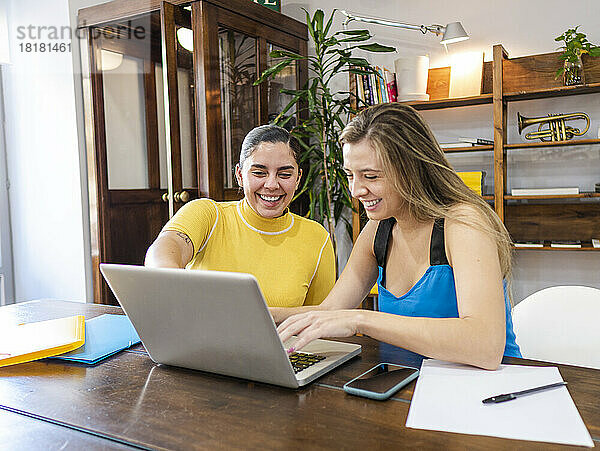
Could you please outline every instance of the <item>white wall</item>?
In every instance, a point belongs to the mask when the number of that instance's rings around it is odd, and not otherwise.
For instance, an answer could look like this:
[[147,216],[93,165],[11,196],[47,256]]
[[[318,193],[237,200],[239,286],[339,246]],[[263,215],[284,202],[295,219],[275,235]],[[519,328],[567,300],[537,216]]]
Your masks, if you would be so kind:
[[[18,39],[17,26],[69,26],[68,1],[26,0],[1,0],[8,3],[9,38],[11,49],[11,65],[4,68],[4,94],[6,121],[7,172],[10,182],[9,201],[11,210],[15,289],[16,301],[46,298],[84,301],[86,297],[81,188],[71,56],[70,52],[20,52],[19,43],[47,42],[51,40]],[[51,43],[71,42],[68,36],[63,40],[52,40]]]
[[[452,54],[473,51],[485,51],[485,61],[492,61],[492,45],[501,43],[512,57],[556,51],[558,44],[553,39],[568,28],[578,25],[592,43],[600,44],[600,3],[596,0],[580,0],[567,4],[560,0],[484,2],[471,0],[407,2],[340,0],[319,1],[311,0],[304,2],[283,2],[282,12],[301,21],[305,21],[304,7],[312,14],[320,7],[328,17],[333,8],[344,9],[357,15],[385,18],[405,23],[430,25],[461,21],[471,38],[467,41],[448,46],[448,54],[434,34],[423,35],[418,31],[407,30],[355,22],[349,25],[350,29],[370,29],[377,42],[397,47],[397,54],[367,55],[371,62],[393,68],[393,60],[400,55],[429,54],[431,67],[449,66]],[[600,147],[598,145],[534,151],[510,151],[508,155],[508,187],[578,186],[583,190],[593,191],[594,183],[600,182]],[[514,298],[516,302],[544,287],[562,284],[581,284],[600,288],[600,254],[595,252],[582,252],[516,251],[514,281]],[[440,141],[456,141],[459,136],[474,136],[492,138],[492,105],[484,105],[448,110],[426,111],[422,113]],[[508,142],[522,142],[516,130],[516,114],[518,110],[526,116],[539,116],[558,111],[565,112],[585,111],[593,121],[585,138],[598,138],[600,122],[600,94],[557,99],[547,99],[509,104],[508,123]],[[488,181],[493,181],[493,167],[490,153],[450,156],[451,163],[459,170],[485,170],[489,174]],[[341,30],[343,17],[340,13],[334,22],[333,29]],[[343,75],[338,81],[339,89],[347,89],[347,76]],[[581,126],[580,122],[572,125]]]

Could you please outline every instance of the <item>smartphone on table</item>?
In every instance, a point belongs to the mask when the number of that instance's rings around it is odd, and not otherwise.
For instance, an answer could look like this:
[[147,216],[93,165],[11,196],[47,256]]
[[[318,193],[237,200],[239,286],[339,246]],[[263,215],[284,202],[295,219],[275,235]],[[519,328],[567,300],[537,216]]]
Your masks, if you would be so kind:
[[391,396],[400,389],[418,377],[419,369],[390,363],[380,363],[371,369],[346,383],[343,387],[344,391],[350,394],[378,400],[385,400]]

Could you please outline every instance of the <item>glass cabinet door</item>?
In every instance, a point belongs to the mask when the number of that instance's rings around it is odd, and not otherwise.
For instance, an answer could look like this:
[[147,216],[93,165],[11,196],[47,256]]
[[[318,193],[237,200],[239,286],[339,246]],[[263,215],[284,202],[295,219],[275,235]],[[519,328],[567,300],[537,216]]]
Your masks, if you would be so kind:
[[[273,79],[256,86],[252,85],[272,61],[268,55],[271,49],[285,49],[306,55],[306,39],[299,35],[304,33],[305,29],[290,30],[291,33],[265,24],[257,14],[260,8],[249,14],[237,14],[228,9],[209,2],[192,2],[192,28],[197,42],[202,48],[194,52],[196,85],[202,94],[197,93],[197,150],[200,193],[215,200],[232,200],[241,198],[242,194],[235,179],[235,169],[243,140],[247,133],[256,126],[269,123],[269,117],[274,118],[287,104],[288,100],[279,93],[280,87],[297,89],[306,73],[306,61],[293,65]],[[297,121],[295,108],[285,113],[292,115],[291,126]]]
[[239,160],[239,154],[244,137],[250,130],[259,125],[258,114],[258,88],[252,85],[257,78],[257,40],[253,37],[221,27],[218,32],[219,46],[222,140],[224,174],[223,172],[224,188],[236,188],[237,184],[235,180],[235,167]]
[[[167,3],[166,9],[146,14],[135,18],[107,23],[88,29],[87,38],[82,44],[87,58],[89,77],[83,84],[87,87],[86,124],[94,134],[88,149],[90,180],[90,220],[92,232],[92,257],[95,285],[95,298],[105,303],[117,303],[99,275],[98,264],[102,262],[142,264],[147,250],[171,215],[183,204],[198,196],[195,119],[193,61],[192,50],[184,47],[177,38],[177,30],[186,27],[191,33],[191,18],[189,12]],[[169,38],[165,39],[164,29],[169,31]]]
[[[195,111],[194,99],[195,93],[193,63],[193,33],[191,29],[191,14],[188,10],[168,4],[163,14],[168,24],[162,23],[163,27],[167,26],[170,39],[163,39],[163,44],[167,49],[163,54],[163,58],[172,59],[172,64],[162,62],[156,67],[157,87],[157,96],[160,100],[157,105],[157,113],[159,117],[159,128],[160,172],[161,186],[168,192],[165,198],[169,204],[170,215],[174,214],[182,205],[198,196],[198,182],[196,148]],[[165,84],[169,89],[165,90]]]
[[[298,85],[297,68],[297,62],[293,61],[292,63],[266,82],[268,113],[268,121],[272,123],[292,99],[292,95],[279,92],[281,89],[296,90]],[[288,50],[268,42],[267,53],[267,67],[272,67],[285,58],[275,58],[270,55],[273,50]],[[296,107],[294,104],[285,114],[286,117],[291,117],[285,124],[285,128],[289,130],[296,126],[297,122],[296,111]]]
[[148,13],[135,18],[110,22],[88,28],[87,37],[80,43],[89,76],[84,78],[84,107],[86,115],[86,133],[93,132],[93,139],[87,139],[88,155],[90,219],[95,298],[99,302],[117,304],[99,273],[99,262],[142,264],[147,249],[168,218],[167,204],[161,199],[166,190],[160,186],[158,130],[161,120],[156,113],[157,98],[155,65],[160,63],[160,18],[158,13]]

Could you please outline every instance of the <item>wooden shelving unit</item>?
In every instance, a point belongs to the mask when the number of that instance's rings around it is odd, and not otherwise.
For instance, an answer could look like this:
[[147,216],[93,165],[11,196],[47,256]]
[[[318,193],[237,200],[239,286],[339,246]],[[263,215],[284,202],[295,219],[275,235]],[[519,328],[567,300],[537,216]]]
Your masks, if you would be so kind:
[[492,94],[481,94],[483,95],[476,96],[457,98],[445,99],[441,99],[429,101],[417,101],[405,102],[417,110],[429,110],[451,108],[487,104],[493,104],[493,99]]
[[538,148],[559,147],[576,146],[596,144],[600,144],[600,139],[578,139],[576,140],[561,141],[539,142],[520,143],[510,144],[506,144],[505,147],[507,149],[519,149]]
[[600,92],[600,83],[589,83],[585,85],[575,86],[562,86],[545,89],[536,89],[528,91],[513,92],[505,94],[504,95],[505,100],[510,101],[518,101],[566,96],[589,94]]
[[476,146],[457,147],[451,148],[445,148],[442,150],[446,153],[459,153],[472,152],[491,151],[495,150],[493,145],[478,145]]
[[[495,208],[515,241],[545,241],[544,248],[514,248],[519,250],[584,251],[600,251],[591,246],[591,239],[600,237],[600,193],[581,193],[577,195],[537,196],[510,196],[506,190],[507,174],[506,154],[510,150],[536,151],[542,148],[549,148],[577,146],[598,146],[600,139],[577,139],[555,142],[546,142],[506,143],[506,120],[508,103],[518,101],[600,93],[600,62],[596,59],[583,59],[588,84],[579,86],[562,86],[562,80],[557,80],[554,75],[562,63],[558,58],[559,52],[510,59],[500,44],[494,47],[494,78],[493,82],[494,116]],[[554,240],[580,240],[584,245],[580,248],[552,248],[549,243]]]
[[[539,142],[507,143],[507,109],[510,102],[600,93],[600,58],[582,57],[587,84],[579,86],[562,86],[562,80],[555,78],[555,74],[562,64],[558,52],[514,58],[510,58],[501,44],[493,47],[493,62],[484,62],[482,92],[479,96],[452,99],[448,98],[425,101],[405,102],[418,110],[435,110],[487,104],[492,104],[494,142],[493,146],[460,147],[443,149],[445,153],[493,152],[494,181],[494,196],[483,196],[494,208],[515,241],[544,241],[546,245],[540,248],[514,248],[529,251],[600,251],[591,246],[591,238],[600,238],[600,193],[585,192],[575,195],[533,196],[514,196],[507,194],[507,152],[519,149],[523,151],[536,151],[542,148],[549,148],[579,146],[600,146],[600,139],[578,139],[554,142]],[[583,243],[581,248],[552,248],[549,242],[557,240],[578,240]]]
[[585,252],[590,251],[594,252],[595,251],[600,251],[600,248],[593,248],[590,244],[582,243],[582,248],[559,248],[551,247],[549,244],[542,247],[518,247],[514,246],[514,249],[520,251],[549,251],[570,252],[575,251],[579,252],[583,251]]
[[585,193],[562,195],[531,195],[527,196],[519,195],[504,195],[504,200],[527,200],[550,199],[570,199],[593,198],[600,198],[600,193],[590,192],[583,192]]

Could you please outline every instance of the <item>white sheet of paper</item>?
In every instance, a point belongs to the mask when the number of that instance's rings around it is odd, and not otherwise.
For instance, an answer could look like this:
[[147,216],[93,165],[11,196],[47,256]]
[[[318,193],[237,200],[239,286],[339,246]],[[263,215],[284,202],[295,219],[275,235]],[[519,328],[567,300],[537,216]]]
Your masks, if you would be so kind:
[[563,381],[557,367],[538,367],[511,365],[501,365],[497,371],[489,371],[468,366],[435,360],[424,360],[409,410],[406,426],[412,428],[491,436],[497,437],[593,447],[593,442],[566,387],[548,390],[497,404],[483,404],[481,400],[495,395],[514,392]]

